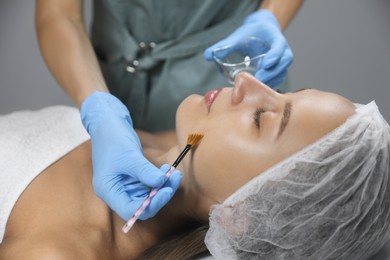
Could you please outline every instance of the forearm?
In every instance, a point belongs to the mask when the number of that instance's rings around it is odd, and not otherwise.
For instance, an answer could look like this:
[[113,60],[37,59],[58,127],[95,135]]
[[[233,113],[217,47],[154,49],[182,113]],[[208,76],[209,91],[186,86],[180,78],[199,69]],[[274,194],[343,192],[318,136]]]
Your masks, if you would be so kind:
[[298,11],[302,4],[303,4],[304,0],[264,0],[261,5],[259,9],[266,9],[270,11],[274,14],[277,19],[282,30],[282,31],[285,30]]
[[84,27],[82,12],[81,1],[76,5],[75,3],[72,7],[77,6],[78,10],[70,15],[65,11],[55,5],[51,5],[44,1],[37,1],[36,12],[36,29],[42,54],[49,69],[59,83],[69,95],[78,107],[80,107],[85,98],[89,96],[94,90],[104,91],[108,91],[98,64],[96,57],[89,39]]

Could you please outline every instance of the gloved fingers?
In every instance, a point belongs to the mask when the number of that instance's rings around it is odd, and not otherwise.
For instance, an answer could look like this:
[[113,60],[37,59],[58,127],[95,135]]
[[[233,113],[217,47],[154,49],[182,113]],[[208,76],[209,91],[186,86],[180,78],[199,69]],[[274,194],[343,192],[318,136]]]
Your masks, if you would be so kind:
[[215,44],[211,46],[206,49],[203,53],[204,58],[208,61],[212,61],[213,59],[213,50],[215,49],[215,45],[217,44]]
[[137,182],[126,184],[124,186],[125,190],[126,188],[127,193],[130,198],[135,199],[146,197],[149,194],[150,188],[146,186],[138,181]]
[[285,71],[277,77],[276,77],[272,79],[267,82],[263,82],[267,85],[273,89],[277,89],[277,87],[281,85],[285,79],[287,75],[287,70]]
[[[175,169],[167,180],[163,186],[164,187],[162,188],[169,187],[173,190],[173,193],[175,193],[180,185],[182,179],[182,175],[180,171]],[[167,173],[169,170],[171,166],[169,164],[165,164],[160,167],[160,169],[165,173]]]
[[151,163],[143,156],[141,151],[130,158],[127,164],[128,174],[132,176],[138,180],[143,184],[150,187],[157,187],[163,184],[165,180],[165,172],[163,172]]
[[276,87],[275,83],[279,83],[283,82],[284,78],[286,77],[288,68],[292,62],[293,60],[293,55],[291,51],[291,49],[286,49],[279,63],[274,65],[274,66],[267,69],[263,67],[255,74],[255,77],[266,84],[270,82],[275,85],[269,85],[272,87]]
[[285,41],[278,39],[278,40],[271,42],[269,51],[267,52],[263,60],[262,65],[265,69],[268,69],[274,66],[279,63],[281,58],[282,58],[285,51],[288,46],[286,45],[286,41]]
[[168,172],[171,166],[168,164],[163,164],[160,168],[161,171],[165,174]]
[[290,49],[286,49],[285,52],[280,60],[280,62],[273,67],[271,67],[268,69],[265,70],[272,71],[272,72],[275,75],[279,75],[275,77],[280,77],[280,75],[286,74],[285,72],[287,71],[293,60],[293,56],[291,51]]
[[[239,47],[236,40],[233,40],[234,37],[229,37],[227,38],[222,40],[216,43],[208,48],[204,51],[203,55],[206,60],[211,61],[213,60],[213,51],[219,49],[223,49],[223,50],[218,52],[218,58],[223,58],[229,54],[229,53],[238,49]],[[224,50],[226,46],[226,51],[224,51]]]
[[[163,186],[164,187],[168,187],[172,188],[174,194],[176,192],[180,185],[182,179],[182,175],[180,171],[175,169]],[[160,168],[161,171],[165,173],[167,173],[169,170],[171,166],[168,164],[163,164]]]
[[179,187],[182,180],[182,175],[180,171],[176,170],[174,170],[174,171],[165,184],[164,187],[168,187],[172,188],[174,194],[176,192]]
[[118,209],[120,210],[116,211],[114,210],[123,220],[128,221],[130,218],[134,216],[135,212],[139,209],[147,197],[143,197],[145,198],[139,198],[135,200],[133,199],[129,199],[125,201],[123,199],[123,206]]
[[282,83],[287,75],[287,69],[285,69],[277,74],[271,73],[268,71],[264,70],[258,71],[255,75],[256,78],[270,87],[274,89],[280,84]]
[[[152,197],[151,203],[145,210],[143,214],[140,215],[141,219],[146,219],[154,216],[163,206],[169,202],[169,201],[173,196],[179,187],[182,179],[182,175],[180,171],[176,170],[175,169],[164,185],[157,193],[153,199]],[[165,164],[159,168],[164,172],[166,172],[170,169],[170,165],[166,164]]]
[[[133,187],[135,186],[127,185],[119,180],[112,179],[111,181],[104,180],[97,178],[94,175],[93,180],[93,186],[96,194],[115,212],[123,219],[126,221],[130,218],[139,207],[147,196],[149,191],[149,189],[136,190],[138,189]],[[129,190],[133,192],[133,194],[129,194]],[[101,184],[104,183],[104,185]]]
[[145,220],[152,217],[156,215],[159,210],[168,203],[168,202],[172,197],[174,193],[171,187],[164,187],[166,188],[161,188],[157,193],[151,200],[150,204],[148,205],[138,219]]

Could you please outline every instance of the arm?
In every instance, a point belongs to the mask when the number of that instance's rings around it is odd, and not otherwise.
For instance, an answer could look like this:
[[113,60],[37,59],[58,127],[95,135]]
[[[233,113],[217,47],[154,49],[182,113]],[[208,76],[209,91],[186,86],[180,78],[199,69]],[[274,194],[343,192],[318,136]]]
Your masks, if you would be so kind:
[[261,5],[259,9],[266,9],[270,11],[274,14],[277,19],[282,30],[285,30],[298,11],[302,4],[303,4],[304,0],[264,0]]
[[160,189],[147,209],[139,218],[144,220],[153,216],[169,201],[180,184],[181,174],[177,171],[172,176],[175,181],[165,182],[165,173],[153,165],[144,157],[139,139],[135,132],[128,109],[119,99],[109,94],[90,41],[86,32],[83,20],[83,0],[36,0],[36,26],[41,49],[46,62],[52,73],[59,83],[71,97],[80,109],[82,122],[85,128],[91,137],[92,145],[93,171],[93,185],[95,193],[113,209],[122,219],[127,220],[134,214],[150,191],[150,187],[158,187],[164,183],[164,188]]
[[59,83],[72,99],[79,108],[82,102],[96,90],[108,92],[107,88],[98,64],[93,48],[86,32],[83,20],[83,0],[37,0],[35,18],[37,34],[42,54],[49,69]]

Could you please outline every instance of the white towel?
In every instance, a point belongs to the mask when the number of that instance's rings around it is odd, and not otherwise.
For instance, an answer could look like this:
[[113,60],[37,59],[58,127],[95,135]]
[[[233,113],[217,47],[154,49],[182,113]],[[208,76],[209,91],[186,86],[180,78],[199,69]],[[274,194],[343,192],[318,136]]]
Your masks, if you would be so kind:
[[82,126],[79,113],[76,108],[63,106],[54,106],[35,111],[20,111],[5,115],[0,115],[0,244],[3,239],[6,224],[12,209],[20,195],[33,179],[49,166],[57,160],[82,143],[88,140],[89,136]]

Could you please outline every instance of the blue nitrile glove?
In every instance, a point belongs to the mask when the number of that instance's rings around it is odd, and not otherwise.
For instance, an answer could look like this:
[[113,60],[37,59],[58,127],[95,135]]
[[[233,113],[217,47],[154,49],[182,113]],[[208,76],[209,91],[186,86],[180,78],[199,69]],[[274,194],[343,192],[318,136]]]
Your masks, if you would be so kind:
[[[164,182],[166,166],[162,166],[160,171],[143,156],[142,148],[138,137],[132,125],[132,121],[128,110],[122,102],[111,94],[96,91],[83,102],[81,109],[81,116],[83,124],[91,137],[92,149],[93,177],[93,186],[97,195],[107,203],[109,207],[115,211],[121,218],[127,221],[141,205],[148,195],[150,191],[150,187],[157,187]],[[141,214],[140,219],[144,220],[154,216],[172,197],[181,182],[181,172],[175,171],[170,178],[154,197],[151,203],[145,211]]]
[[261,9],[253,13],[246,18],[241,26],[234,31],[231,35],[215,44],[205,50],[204,55],[205,59],[209,61],[213,61],[212,52],[213,50],[221,47],[229,45],[233,46],[239,43],[241,40],[252,37],[257,37],[265,41],[270,45],[270,49],[267,53],[258,71],[256,72],[255,77],[266,84],[274,88],[283,82],[287,74],[287,70],[293,59],[293,55],[285,37],[283,36],[277,20],[270,10]]

